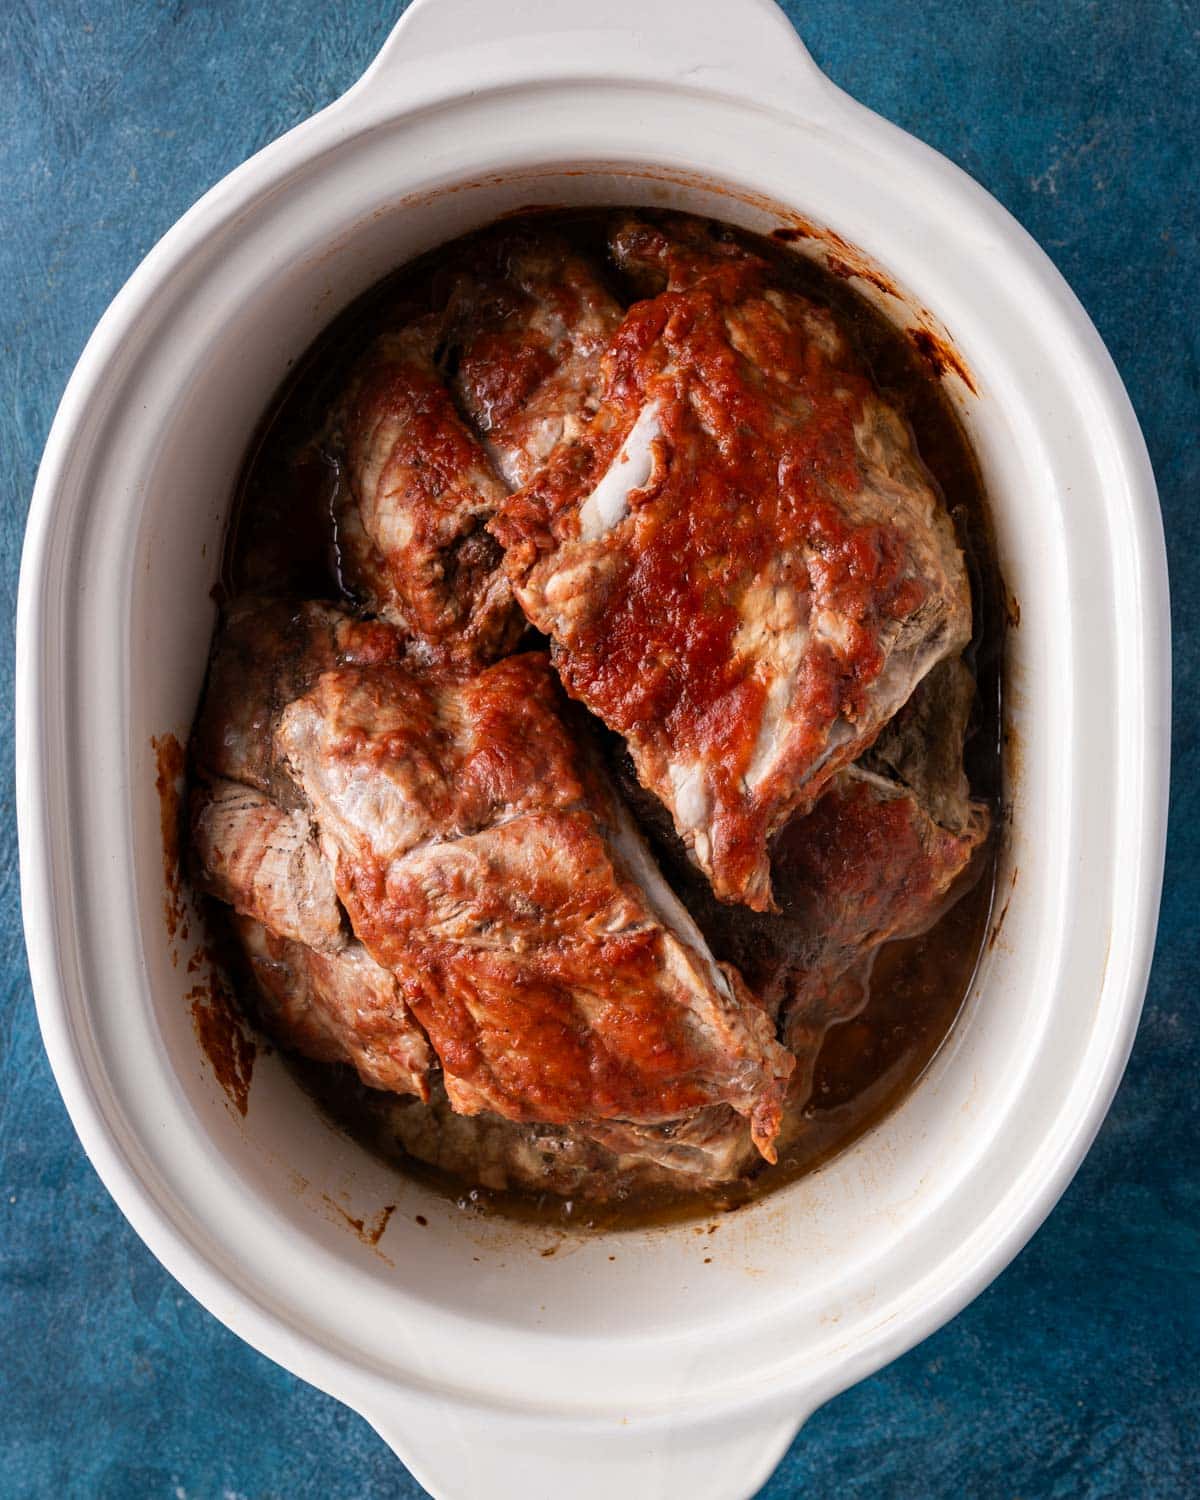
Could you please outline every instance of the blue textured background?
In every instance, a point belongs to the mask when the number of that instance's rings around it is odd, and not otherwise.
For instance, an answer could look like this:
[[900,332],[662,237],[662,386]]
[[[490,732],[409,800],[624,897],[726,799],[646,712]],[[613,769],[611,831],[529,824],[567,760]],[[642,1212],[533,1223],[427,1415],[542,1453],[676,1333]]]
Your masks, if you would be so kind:
[[[1126,1080],[1095,1148],[1052,1219],[1008,1272],[948,1329],[812,1418],[762,1498],[861,1496],[926,1500],[1200,1496],[1200,1140],[1196,914],[1200,779],[1196,682],[1200,589],[1200,345],[1197,332],[1200,9],[1194,0],[1019,0],[858,0],[852,5],[803,0],[786,6],[819,63],[848,91],[960,162],[1015,212],[1053,256],[1097,322],[1132,392],[1158,474],[1173,565],[1176,711],[1173,816],[1159,948],[1145,1017]],[[5,712],[0,858],[0,1495],[181,1500],[354,1500],[421,1493],[363,1421],[254,1354],[201,1310],[151,1259],[102,1190],[73,1136],[40,1047],[20,935],[9,723]],[[37,463],[60,391],[95,321],[146,250],[205,189],[258,148],[345,89],[366,66],[401,7],[395,0],[209,0],[6,0],[0,32],[0,167],[5,223],[0,243],[0,584],[4,591],[0,691],[11,704],[13,614],[23,522]]]

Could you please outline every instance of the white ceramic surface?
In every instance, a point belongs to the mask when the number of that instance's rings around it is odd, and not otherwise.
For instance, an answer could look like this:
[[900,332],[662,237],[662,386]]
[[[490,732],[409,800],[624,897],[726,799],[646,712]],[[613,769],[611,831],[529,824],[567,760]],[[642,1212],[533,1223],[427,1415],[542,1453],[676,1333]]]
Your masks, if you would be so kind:
[[[1009,1261],[1053,1205],[1097,1130],[1132,1044],[1151,953],[1161,875],[1167,783],[1168,629],[1165,559],[1153,478],[1127,395],[1091,323],[1046,258],[1003,210],[955,167],[834,89],[768,0],[704,7],[682,0],[417,0],[358,86],[218,184],[151,252],[102,320],[73,375],[49,440],[29,519],[18,620],[18,798],[27,942],[42,1028],[55,1073],[83,1144],[114,1197],[155,1254],[196,1297],[255,1347],[365,1414],[433,1494],[446,1500],[612,1500],[738,1500],[760,1486],[807,1413],[950,1318]],[[880,299],[899,322],[936,319],[964,359],[977,393],[954,383],[994,499],[1005,576],[1021,607],[1008,667],[1011,825],[999,885],[1005,922],[949,1043],[917,1090],[889,1120],[819,1173],[702,1236],[688,1228],[554,1243],[551,1233],[479,1221],[395,1177],[320,1121],[273,1058],[258,1062],[245,1118],[230,1105],[197,1045],[188,1006],[187,949],[168,943],[151,735],[188,735],[214,619],[210,596],[232,482],[266,399],[310,340],[349,300],[398,263],[505,211],[531,204],[666,203],[769,230],[796,213],[860,248],[903,293]],[[392,1203],[397,1207],[377,1247],[352,1234],[337,1208],[367,1220]]]

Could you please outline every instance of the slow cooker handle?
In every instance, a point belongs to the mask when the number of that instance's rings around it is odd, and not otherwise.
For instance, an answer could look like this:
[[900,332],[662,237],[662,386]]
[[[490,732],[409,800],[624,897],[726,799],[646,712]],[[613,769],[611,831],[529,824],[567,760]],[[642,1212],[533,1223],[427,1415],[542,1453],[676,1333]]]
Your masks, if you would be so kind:
[[744,97],[795,113],[811,114],[815,105],[829,107],[846,98],[819,70],[775,0],[725,0],[719,7],[686,0],[515,0],[502,6],[494,0],[414,0],[353,92],[355,96],[414,94],[429,97],[537,80],[580,77],[671,83]]
[[593,1421],[575,1424],[512,1413],[483,1417],[450,1406],[406,1412],[402,1407],[385,1418],[363,1413],[434,1500],[546,1500],[565,1495],[577,1500],[749,1500],[765,1483],[794,1437],[801,1418],[742,1414],[680,1427],[640,1424],[636,1413],[604,1430]]

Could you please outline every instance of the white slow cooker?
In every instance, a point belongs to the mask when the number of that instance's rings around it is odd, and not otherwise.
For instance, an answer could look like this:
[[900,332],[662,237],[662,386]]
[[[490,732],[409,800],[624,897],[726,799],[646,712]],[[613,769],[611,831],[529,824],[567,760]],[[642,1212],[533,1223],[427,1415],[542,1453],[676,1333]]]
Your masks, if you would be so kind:
[[[1094,327],[1045,256],[999,205],[954,166],[833,88],[769,0],[702,6],[688,0],[416,0],[357,87],[220,182],[152,251],[106,313],[74,373],[49,438],[28,523],[18,619],[18,802],[26,935],[41,1025],[56,1077],[86,1151],[140,1236],[196,1298],[256,1348],[364,1414],[433,1495],[447,1499],[734,1500],[754,1493],[813,1408],[909,1348],[961,1309],[1019,1250],[1065,1188],[1101,1122],[1131,1046],[1151,957],[1162,868],[1168,768],[1169,662],[1166,563],[1153,477],[1129,400]],[[391,1172],[323,1121],[274,1056],[258,1059],[243,1116],[200,1049],[190,1012],[198,934],[168,936],[153,736],[188,737],[215,617],[211,596],[234,478],[268,398],[313,337],[354,297],[400,262],[524,205],[674,205],[763,230],[801,228],[796,248],[871,272],[860,284],[900,325],[924,325],[953,349],[962,371],[946,375],[986,474],[1014,616],[1007,662],[1007,829],[991,943],[959,1023],[919,1086],[891,1116],[824,1169],[719,1224],[579,1238],[477,1217]]]

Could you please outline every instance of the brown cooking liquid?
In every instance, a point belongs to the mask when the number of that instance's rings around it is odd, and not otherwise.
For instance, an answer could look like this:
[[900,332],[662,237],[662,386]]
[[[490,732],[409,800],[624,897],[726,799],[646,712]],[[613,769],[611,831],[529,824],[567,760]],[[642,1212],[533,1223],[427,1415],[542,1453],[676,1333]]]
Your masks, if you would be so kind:
[[[366,1147],[471,1211],[493,1211],[542,1223],[618,1229],[706,1216],[744,1206],[831,1159],[890,1111],[914,1086],[946,1038],[967,994],[988,933],[998,840],[995,833],[962,878],[962,895],[926,935],[884,945],[875,963],[867,1005],[854,1019],[831,1027],[821,1047],[811,1099],[786,1121],[777,1164],[713,1191],[641,1188],[620,1202],[602,1205],[474,1187],[407,1156],[389,1128],[389,1096],[364,1087],[350,1068],[288,1057],[294,1076],[329,1117]],[[390,277],[350,307],[310,348],[271,406],[243,469],[226,544],[220,589],[228,596],[267,588],[315,598],[341,594],[332,504],[339,481],[337,468],[321,449],[322,429],[351,362],[369,340],[382,308],[423,311],[445,248]],[[771,241],[757,239],[755,247],[778,264],[780,280],[834,312],[881,392],[909,419],[925,463],[940,485],[968,562],[973,592],[975,633],[965,658],[976,676],[978,695],[964,758],[973,797],[989,802],[998,826],[1000,807],[1001,658],[1007,614],[981,475],[963,429],[918,337],[899,332],[856,291],[850,281]],[[537,215],[603,264],[606,215],[583,213]]]

